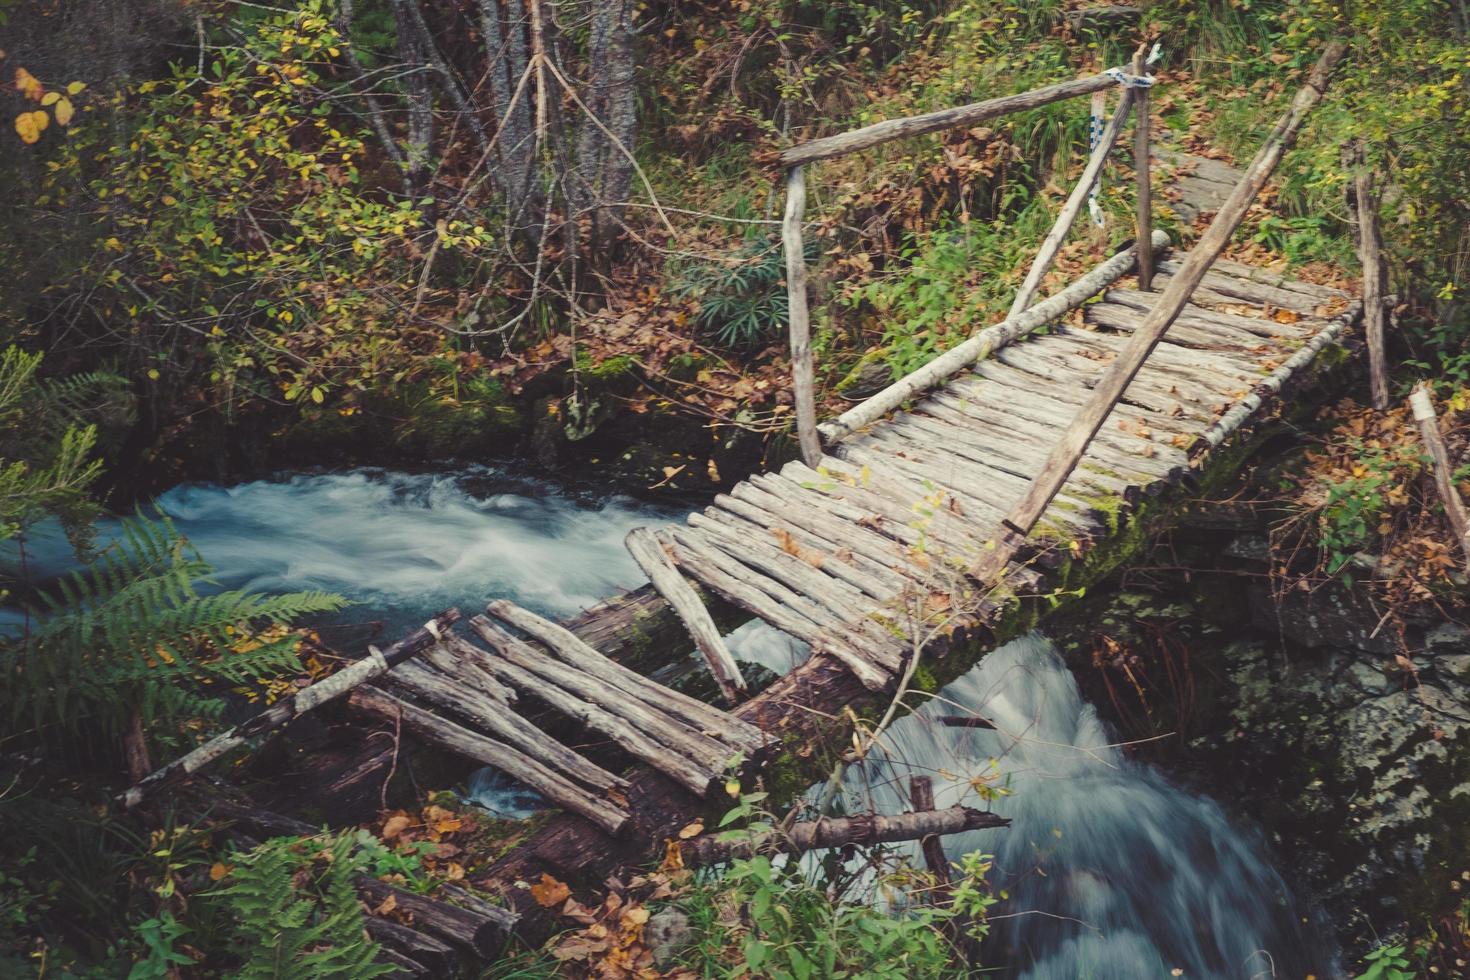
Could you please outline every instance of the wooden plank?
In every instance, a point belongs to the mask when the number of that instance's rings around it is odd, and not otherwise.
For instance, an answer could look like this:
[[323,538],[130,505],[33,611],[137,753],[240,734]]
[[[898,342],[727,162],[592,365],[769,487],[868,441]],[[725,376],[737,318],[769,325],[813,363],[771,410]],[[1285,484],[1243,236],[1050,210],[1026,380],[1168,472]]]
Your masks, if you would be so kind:
[[[1293,322],[1285,323],[1263,317],[1254,317],[1214,310],[1190,303],[1181,312],[1180,318],[1207,330],[1217,324],[1231,327],[1243,333],[1255,335],[1263,340],[1275,343],[1293,340],[1301,341],[1315,334],[1327,321],[1319,316],[1300,317]],[[1135,290],[1114,288],[1105,292],[1102,297],[1105,302],[1114,303],[1147,313],[1158,298],[1155,294],[1145,294]]]
[[627,549],[654,585],[675,610],[688,629],[727,702],[733,706],[749,697],[748,687],[741,672],[708,611],[693,588],[684,581],[651,531],[641,527],[630,531],[624,540]]
[[868,149],[889,141],[917,136],[946,129],[969,126],[1010,113],[1036,108],[1069,98],[1109,88],[1116,84],[1110,77],[1098,74],[976,103],[910,117],[882,121],[854,130],[805,142],[782,151],[779,158],[782,165],[788,167]]
[[[1017,316],[983,330],[830,421],[818,427],[826,443],[832,444],[871,424],[927,390],[946,381],[996,350],[1070,312],[1123,276],[1134,264],[1136,246],[1130,246],[1102,263],[1061,290]],[[1167,242],[1167,236],[1158,231],[1152,241],[1154,248],[1162,248]]]
[[1286,150],[1292,145],[1308,112],[1320,102],[1331,74],[1348,51],[1345,42],[1332,41],[1285,114],[1269,136],[1234,192],[1201,238],[1140,328],[1131,337],[1127,350],[1112,363],[1083,410],[1057,443],[1043,472],[1013,509],[994,546],[970,569],[979,582],[988,583],[1000,576],[1085,452],[1090,441],[1186,303],[1215,258],[1219,256]]
[[[1246,353],[1276,350],[1266,338],[1222,325],[1205,325],[1196,320],[1182,315],[1170,329],[1169,338],[1172,343],[1189,349]],[[1106,301],[1089,305],[1085,308],[1084,319],[1086,323],[1131,334],[1145,313],[1131,306]]]
[[1354,176],[1358,232],[1358,253],[1362,268],[1362,295],[1364,330],[1369,359],[1370,389],[1373,407],[1381,412],[1388,408],[1389,400],[1385,347],[1385,296],[1387,281],[1387,269],[1383,254],[1379,216],[1379,195],[1371,168],[1364,166],[1359,158]]
[[491,766],[532,788],[561,808],[584,817],[613,835],[621,833],[628,823],[628,814],[608,801],[595,795],[511,746],[465,728],[382,691],[362,686],[351,693],[349,703],[352,709],[395,726],[401,722],[404,729],[427,743],[483,765]]
[[557,741],[502,703],[465,697],[463,689],[450,678],[419,664],[402,664],[385,678],[385,682],[419,699],[435,709],[457,717],[475,730],[494,737],[548,767],[586,786],[603,793],[610,789],[626,790],[626,781],[600,768]]
[[[1136,118],[1133,149],[1136,191],[1135,215],[1136,241],[1150,241],[1152,236],[1152,206],[1150,140],[1150,89],[1145,87],[1135,90]],[[1137,280],[1139,289],[1145,292],[1152,291],[1153,257],[1150,250],[1143,250],[1139,256]],[[1141,46],[1134,57],[1132,74],[1140,76],[1146,73],[1147,63]]]
[[[1223,297],[1225,302],[1264,305],[1289,310],[1302,315],[1315,315],[1324,306],[1323,302],[1297,292],[1259,282],[1242,279],[1217,273],[1207,273],[1195,284],[1201,295],[1214,294],[1216,303]],[[1181,262],[1169,260],[1159,262],[1158,271],[1167,285],[1183,266]]]
[[493,617],[513,626],[540,642],[563,661],[686,725],[694,732],[709,731],[714,738],[723,740],[750,758],[763,749],[766,740],[759,730],[710,705],[677,691],[667,688],[608,659],[561,626],[506,600],[496,600],[487,604],[486,611]]
[[723,759],[708,750],[703,742],[690,742],[685,730],[663,714],[652,711],[639,700],[626,697],[608,686],[596,682],[524,643],[481,615],[471,619],[471,628],[500,655],[494,662],[494,670],[499,677],[585,727],[612,740],[619,747],[675,781],[697,796],[704,797],[720,776],[733,750]]

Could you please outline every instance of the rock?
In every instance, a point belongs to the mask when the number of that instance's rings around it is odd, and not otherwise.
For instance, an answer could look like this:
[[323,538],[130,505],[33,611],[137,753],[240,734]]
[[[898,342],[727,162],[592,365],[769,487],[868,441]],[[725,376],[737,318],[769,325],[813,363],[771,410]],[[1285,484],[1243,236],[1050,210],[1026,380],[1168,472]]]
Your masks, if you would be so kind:
[[679,954],[694,943],[695,937],[687,914],[675,907],[667,907],[653,914],[644,928],[644,942],[652,951],[655,965],[660,969],[667,969],[674,964]]
[[1306,647],[1316,649],[1345,647],[1384,656],[1391,656],[1399,651],[1395,636],[1386,630],[1373,634],[1380,617],[1369,604],[1354,592],[1337,582],[1309,591],[1289,590],[1277,597],[1264,582],[1251,585],[1250,602],[1253,625],[1269,633],[1278,633]]
[[1457,654],[1470,655],[1470,628],[1457,623],[1445,622],[1434,626],[1426,632],[1424,643],[1426,651],[1438,654]]
[[1270,543],[1264,534],[1243,534],[1237,536],[1230,541],[1223,550],[1223,554],[1228,557],[1253,562],[1269,562],[1271,555]]

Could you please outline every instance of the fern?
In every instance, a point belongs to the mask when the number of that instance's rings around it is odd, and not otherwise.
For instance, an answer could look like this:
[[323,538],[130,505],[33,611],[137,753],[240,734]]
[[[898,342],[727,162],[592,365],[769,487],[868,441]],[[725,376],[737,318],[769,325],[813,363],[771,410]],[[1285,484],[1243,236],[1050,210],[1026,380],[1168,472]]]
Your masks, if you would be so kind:
[[346,603],[339,596],[317,591],[271,596],[236,590],[201,595],[197,584],[207,582],[211,569],[161,512],[157,518],[123,519],[119,537],[84,568],[62,579],[35,610],[40,624],[24,636],[0,642],[0,661],[6,682],[0,685],[2,720],[11,735],[28,732],[49,740],[91,730],[105,737],[118,735],[137,713],[146,727],[174,723],[187,717],[217,717],[224,704],[212,691],[297,670],[294,639],[288,636],[262,641],[255,632],[306,614],[337,609]]
[[233,976],[246,980],[358,980],[396,972],[392,966],[375,962],[380,947],[366,936],[363,917],[352,878],[363,870],[350,834],[328,840],[280,838],[267,842],[237,859],[228,887],[214,894],[226,903],[233,926],[232,946],[245,962]]

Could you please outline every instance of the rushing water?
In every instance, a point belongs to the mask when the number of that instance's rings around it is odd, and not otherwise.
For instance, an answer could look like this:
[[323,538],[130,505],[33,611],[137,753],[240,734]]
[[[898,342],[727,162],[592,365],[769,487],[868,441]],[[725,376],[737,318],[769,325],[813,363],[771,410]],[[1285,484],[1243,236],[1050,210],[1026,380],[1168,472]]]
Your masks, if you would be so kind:
[[[947,838],[951,857],[979,850],[996,855],[994,885],[1010,896],[994,925],[996,942],[1020,975],[1037,980],[1185,977],[1331,976],[1258,840],[1232,826],[1215,803],[1175,788],[1152,768],[1127,762],[1047,641],[1027,637],[999,649],[921,709],[891,726],[880,750],[844,784],[849,810],[905,811],[909,773],[932,774],[938,804],[978,804],[970,779],[1005,792],[990,805],[1014,821],[1010,828]],[[362,470],[227,486],[187,485],[164,494],[159,503],[206,558],[220,569],[219,586],[266,590],[325,589],[342,593],[358,604],[337,615],[343,622],[383,621],[392,635],[450,604],[470,612],[492,597],[508,597],[546,615],[563,617],[644,579],[621,544],[630,527],[671,521],[676,514],[619,497],[590,497],[498,469],[476,468],[442,476]],[[800,644],[754,622],[730,636],[735,655],[785,673],[806,654]],[[472,776],[469,796],[509,816],[540,807],[537,796],[487,769]],[[39,534],[30,544],[31,577],[53,575],[66,565],[66,548],[56,535]],[[943,727],[936,716],[973,713],[994,723],[996,731]]]
[[[1009,896],[994,923],[994,943],[1019,975],[1034,980],[1127,980],[1175,975],[1200,978],[1332,976],[1328,957],[1254,834],[1238,830],[1213,801],[1186,793],[1149,766],[1128,762],[1091,706],[1082,702],[1074,679],[1049,641],[1032,635],[1003,646],[911,715],[894,723],[869,761],[849,773],[843,788],[849,810],[905,811],[910,774],[931,775],[938,805],[988,806],[1012,820],[1010,828],[946,837],[945,851],[952,860],[976,850],[995,855],[992,885]],[[994,725],[994,730],[948,727],[937,721],[942,715],[978,717]],[[977,787],[987,787],[995,802],[981,803]]]

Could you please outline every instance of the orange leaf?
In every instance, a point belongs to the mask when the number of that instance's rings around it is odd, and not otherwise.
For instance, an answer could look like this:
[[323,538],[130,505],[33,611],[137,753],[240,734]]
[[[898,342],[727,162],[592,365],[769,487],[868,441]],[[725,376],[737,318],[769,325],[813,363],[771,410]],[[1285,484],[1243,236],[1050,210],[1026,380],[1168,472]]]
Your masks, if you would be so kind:
[[233,868],[220,862],[215,862],[210,869],[209,876],[212,881],[219,881],[228,875]]
[[54,112],[57,123],[62,126],[68,125],[74,114],[74,109],[72,104],[68,98],[62,98],[55,104]]
[[442,834],[455,832],[461,829],[462,825],[462,821],[454,818],[439,820],[435,825],[435,831]]
[[679,839],[689,839],[703,832],[704,826],[701,822],[696,821],[687,825],[679,831]]
[[30,72],[23,68],[17,67],[14,73],[15,87],[24,95],[33,100],[40,100],[44,93],[44,87]]
[[399,814],[389,818],[384,825],[381,835],[384,840],[390,840],[399,835],[411,825],[412,821],[407,815]]
[[564,883],[559,881],[544,872],[540,883],[531,886],[530,890],[533,897],[541,907],[550,908],[564,902],[570,895],[570,888]]

